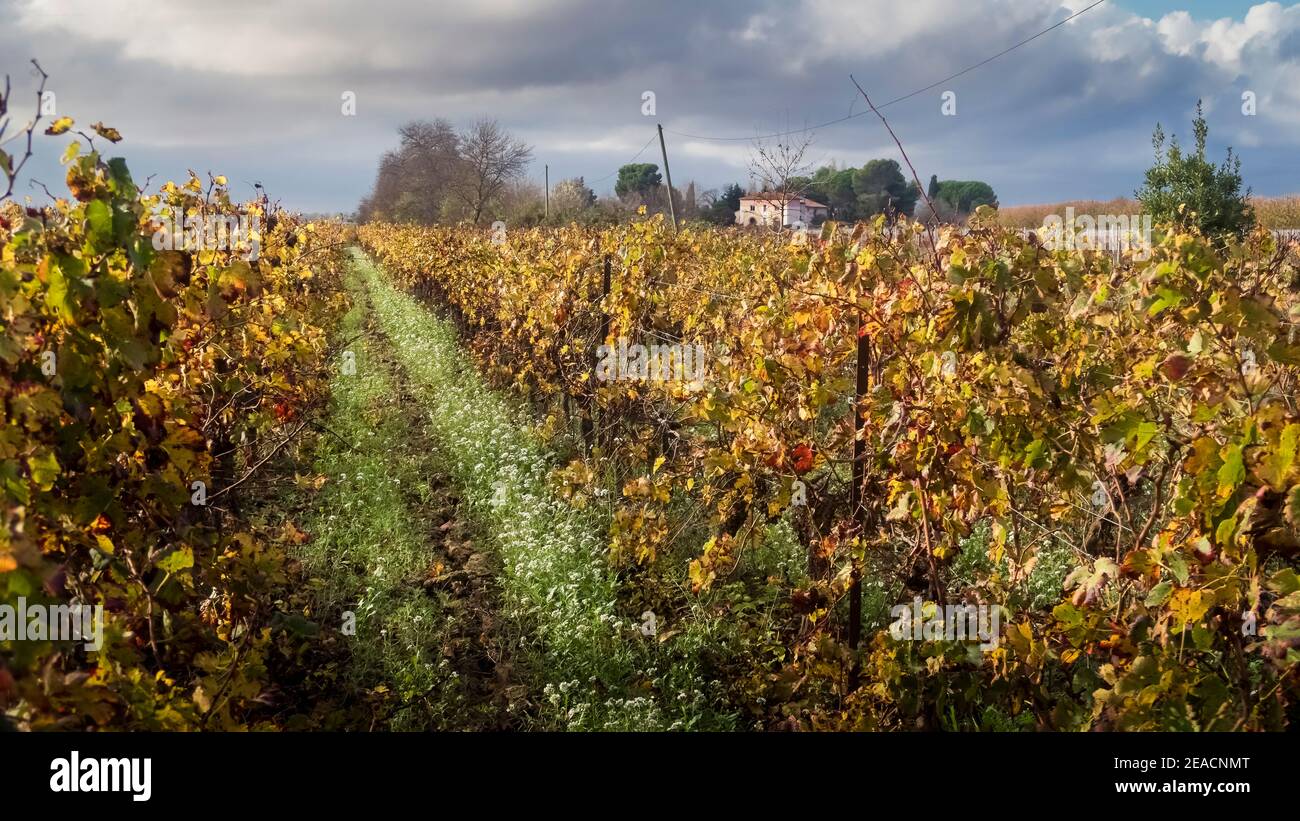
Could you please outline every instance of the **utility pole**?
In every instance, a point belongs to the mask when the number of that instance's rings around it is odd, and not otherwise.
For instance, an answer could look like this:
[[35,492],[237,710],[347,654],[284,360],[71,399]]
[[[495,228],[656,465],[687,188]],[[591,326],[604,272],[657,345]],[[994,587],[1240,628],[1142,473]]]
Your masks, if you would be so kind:
[[545,218],[549,220],[549,166],[547,163],[544,167],[545,204]]
[[677,232],[678,226],[673,199],[673,190],[667,156],[663,132],[662,125],[658,124],[658,133],[664,165],[665,176],[668,188],[668,198],[670,215],[672,220],[675,234]]

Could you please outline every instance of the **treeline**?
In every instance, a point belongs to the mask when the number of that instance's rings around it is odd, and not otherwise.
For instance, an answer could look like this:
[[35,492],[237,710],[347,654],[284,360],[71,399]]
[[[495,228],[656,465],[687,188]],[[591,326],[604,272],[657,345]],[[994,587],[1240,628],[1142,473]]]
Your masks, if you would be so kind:
[[[628,163],[619,169],[612,197],[599,197],[582,176],[559,180],[548,191],[525,176],[533,155],[532,148],[511,135],[492,119],[482,119],[459,133],[446,119],[411,121],[398,129],[399,146],[382,155],[373,189],[359,204],[358,220],[404,222],[429,225],[465,222],[484,224],[500,219],[514,225],[566,224],[570,223],[613,224],[633,218],[642,207],[649,214],[669,212],[669,190],[657,163]],[[791,196],[807,197],[828,206],[829,218],[850,223],[884,213],[899,216],[929,216],[915,184],[905,178],[897,161],[876,159],[858,168],[821,167],[810,175],[796,175],[750,189],[780,190]],[[691,181],[683,188],[671,189],[672,205],[680,219],[722,225],[732,224],[746,190],[738,183],[699,192]],[[996,194],[987,183],[977,181],[939,180],[932,175],[927,193],[941,221],[960,222],[982,204],[998,205]]]
[[[827,206],[830,218],[843,222],[856,222],[883,213],[899,216],[933,218],[922,202],[915,184],[905,179],[898,163],[893,160],[876,159],[859,168],[839,168],[833,164],[819,168],[810,176],[792,176],[778,185],[787,197],[806,197]],[[989,184],[981,181],[942,180],[932,175],[926,192],[942,222],[962,222],[981,205],[998,206],[997,195]],[[733,225],[742,198],[748,191],[738,183],[731,183],[720,190],[710,189],[696,197],[693,184],[684,192],[674,188],[673,195],[679,216],[719,225]],[[615,192],[620,204],[645,205],[649,213],[666,210],[666,190],[658,166],[650,162],[624,165],[619,172]],[[750,194],[763,193],[751,187]]]
[[[445,119],[411,121],[398,129],[399,146],[381,156],[374,186],[358,207],[357,218],[361,221],[388,221],[429,225],[462,223],[487,224],[498,219],[524,226],[552,223],[586,222],[613,223],[627,219],[643,205],[652,213],[669,210],[657,165],[626,165],[620,172],[617,198],[600,198],[581,176],[560,180],[547,191],[525,175],[533,158],[532,148],[511,135],[495,120],[483,118],[461,132]],[[679,215],[694,215],[695,186],[673,193]]]
[[458,133],[447,120],[436,119],[431,121],[412,121],[399,128],[400,145],[382,156],[372,192],[359,203],[358,216],[363,221],[380,219],[427,224],[468,220],[477,223],[492,215],[510,195],[532,160],[532,149],[505,131],[496,120],[482,119]]
[[[809,177],[794,177],[789,182],[789,190],[811,198],[827,206],[831,218],[844,222],[868,219],[882,213],[899,216],[930,218],[915,182],[905,179],[898,161],[887,159],[874,159],[859,168],[840,169],[833,164],[819,168]],[[997,207],[998,199],[991,186],[981,181],[940,180],[932,174],[926,193],[940,219],[946,222],[961,222],[982,204]]]

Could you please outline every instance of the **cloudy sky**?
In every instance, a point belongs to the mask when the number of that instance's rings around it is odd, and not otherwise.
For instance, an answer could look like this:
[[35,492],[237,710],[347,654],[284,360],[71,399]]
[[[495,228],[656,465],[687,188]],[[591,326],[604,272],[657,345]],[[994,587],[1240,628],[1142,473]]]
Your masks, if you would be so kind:
[[[379,153],[394,145],[396,126],[414,118],[444,117],[460,127],[486,114],[535,147],[534,179],[548,162],[552,181],[581,174],[600,194],[612,190],[616,169],[646,147],[639,160],[658,162],[655,123],[664,125],[675,184],[695,180],[700,190],[746,180],[751,136],[825,122],[864,110],[848,75],[853,74],[878,103],[904,96],[1000,52],[1091,4],[1093,0],[372,0],[363,3],[290,0],[165,0],[0,0],[0,67],[17,91],[36,87],[28,60],[35,57],[50,75],[59,111],[85,124],[101,120],[126,135],[113,153],[125,155],[137,179],[182,177],[188,168],[227,174],[236,187],[259,180],[288,207],[309,211],[351,211],[371,185]],[[1215,160],[1230,144],[1243,156],[1246,181],[1260,194],[1300,193],[1300,6],[1225,0],[1111,0],[990,64],[884,109],[923,177],[988,180],[1006,204],[1131,195],[1151,157],[1150,134],[1157,120],[1189,140],[1195,100],[1204,99]],[[858,165],[871,158],[899,156],[879,121],[869,114],[816,130],[808,156],[814,164]],[[64,138],[43,138],[29,175],[56,187]],[[15,104],[14,120],[31,116],[25,92]],[[342,115],[342,94],[356,96],[356,116]],[[655,117],[642,114],[644,91],[655,93]],[[956,116],[942,113],[944,91],[955,93]],[[1244,92],[1254,93],[1256,115],[1242,114]]]

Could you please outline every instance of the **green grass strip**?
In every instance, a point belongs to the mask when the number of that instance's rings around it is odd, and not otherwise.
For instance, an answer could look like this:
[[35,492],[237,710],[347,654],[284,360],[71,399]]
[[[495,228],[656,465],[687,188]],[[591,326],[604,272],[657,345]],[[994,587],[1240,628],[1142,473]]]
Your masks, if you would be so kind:
[[368,287],[377,318],[427,412],[431,437],[438,443],[441,468],[451,477],[498,553],[503,566],[506,616],[530,627],[547,683],[544,691],[549,723],[569,729],[612,730],[719,729],[731,726],[729,719],[711,709],[710,686],[690,660],[666,656],[656,640],[638,635],[633,620],[618,613],[616,580],[608,564],[603,523],[593,514],[575,510],[555,496],[548,482],[549,465],[543,446],[518,423],[512,407],[486,385],[458,345],[454,327],[387,283],[361,251],[355,251],[355,268]]
[[328,631],[340,631],[343,612],[354,614],[356,634],[340,639],[349,643],[351,665],[341,675],[341,685],[355,692],[385,686],[404,707],[395,711],[390,723],[378,725],[394,729],[454,729],[466,722],[458,677],[440,651],[452,617],[438,600],[407,581],[426,572],[433,554],[406,497],[415,488],[423,502],[434,503],[428,488],[429,454],[415,445],[410,416],[399,407],[394,382],[380,359],[382,342],[360,335],[368,308],[364,290],[355,276],[350,283],[355,302],[339,328],[339,339],[350,339],[356,373],[339,372],[331,381],[331,405],[326,424],[335,435],[320,437],[313,468],[327,477],[327,483],[313,499],[304,526],[313,537],[299,549]]

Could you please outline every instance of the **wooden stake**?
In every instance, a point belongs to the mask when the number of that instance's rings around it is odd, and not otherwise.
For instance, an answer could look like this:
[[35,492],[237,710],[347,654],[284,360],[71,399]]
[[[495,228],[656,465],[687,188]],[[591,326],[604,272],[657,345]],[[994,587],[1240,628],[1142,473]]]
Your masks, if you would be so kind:
[[[861,315],[859,312],[857,327],[856,385],[853,409],[854,417],[854,433],[851,496],[851,510],[854,521],[858,523],[860,536],[865,538],[865,506],[863,500],[863,487],[865,480],[865,443],[860,405],[862,397],[868,392],[869,384],[870,347],[868,338],[864,332]],[[848,630],[848,646],[854,657],[849,672],[848,691],[853,692],[858,687],[860,668],[856,655],[860,641],[861,627],[861,570],[855,557],[852,564],[850,592],[850,608]]]

